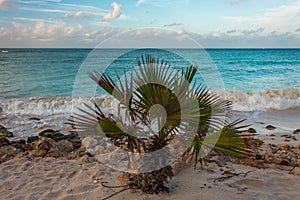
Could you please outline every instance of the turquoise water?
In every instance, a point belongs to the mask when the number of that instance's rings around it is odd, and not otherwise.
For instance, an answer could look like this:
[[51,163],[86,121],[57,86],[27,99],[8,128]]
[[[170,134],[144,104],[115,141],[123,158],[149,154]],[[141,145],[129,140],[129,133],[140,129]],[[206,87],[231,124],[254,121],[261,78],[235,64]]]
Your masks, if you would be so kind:
[[[72,96],[73,86],[78,70],[89,54],[93,49],[0,49],[0,99],[35,97],[63,97]],[[289,87],[300,88],[300,49],[208,49],[207,52],[216,66],[222,78],[225,88],[237,90],[244,92],[253,91],[264,91],[270,89],[281,90]],[[106,69],[106,72],[114,76],[114,71],[122,72],[124,68],[129,69],[136,63],[136,57],[141,55],[146,52],[141,50],[130,52],[123,56],[113,63],[110,67]],[[103,58],[112,58],[121,54],[125,50],[111,49],[100,49],[93,53],[86,62],[88,65],[96,67],[101,65]],[[189,66],[187,61],[171,53],[167,54],[154,50],[149,50],[145,53],[152,53],[159,57],[163,56],[167,60],[176,68]],[[206,63],[201,63],[201,59],[196,57],[198,50],[188,49],[176,51],[192,59],[196,58],[199,66],[206,66],[209,71],[210,65]]]

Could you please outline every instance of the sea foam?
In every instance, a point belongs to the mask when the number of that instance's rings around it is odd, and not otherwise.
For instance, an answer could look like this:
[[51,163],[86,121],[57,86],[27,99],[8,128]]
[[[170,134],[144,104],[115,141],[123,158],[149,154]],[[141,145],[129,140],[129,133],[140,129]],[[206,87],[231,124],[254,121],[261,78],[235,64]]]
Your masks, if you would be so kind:
[[[267,90],[263,92],[249,92],[245,93],[237,90],[223,90],[217,92],[221,97],[230,101],[233,103],[233,109],[237,111],[251,112],[256,111],[279,110],[283,110],[295,107],[300,106],[300,89],[294,88],[286,88],[282,90]],[[2,111],[2,115],[9,115],[13,114],[24,115],[29,115],[44,116],[60,114],[72,114],[79,107],[83,107],[85,103],[90,103],[92,98],[83,97],[68,97],[46,98],[30,97],[32,98],[20,99],[8,99],[0,101],[0,114]],[[104,95],[93,98],[104,110],[113,110],[117,106],[117,101],[107,95]]]
[[279,110],[283,110],[292,108],[300,106],[300,89],[294,88],[286,88],[282,90],[268,90],[261,92],[249,92],[245,93],[240,91],[234,90],[227,90],[219,91],[218,94],[225,98],[233,103],[233,110],[240,111],[245,111],[249,112],[256,111]]

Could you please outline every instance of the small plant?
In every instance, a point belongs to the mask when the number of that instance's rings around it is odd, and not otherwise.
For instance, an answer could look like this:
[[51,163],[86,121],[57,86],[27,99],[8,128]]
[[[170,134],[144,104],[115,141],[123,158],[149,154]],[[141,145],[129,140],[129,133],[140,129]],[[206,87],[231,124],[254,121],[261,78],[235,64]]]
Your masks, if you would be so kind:
[[[147,55],[137,59],[137,68],[128,73],[124,73],[123,80],[118,76],[115,82],[109,75],[100,73],[95,71],[88,74],[102,89],[119,101],[118,111],[118,115],[105,114],[98,105],[94,102],[94,108],[88,105],[86,105],[93,113],[81,109],[82,112],[86,113],[89,117],[78,114],[72,117],[75,119],[72,123],[78,130],[83,132],[88,130],[92,127],[96,130],[100,129],[103,134],[112,141],[114,145],[134,154],[144,154],[154,152],[168,146],[177,136],[181,136],[187,143],[185,150],[180,156],[185,159],[193,159],[195,167],[200,160],[200,163],[205,155],[205,150],[209,149],[229,156],[240,157],[246,154],[246,148],[243,140],[238,134],[238,124],[242,121],[236,121],[230,124],[226,123],[225,117],[230,115],[231,104],[210,91],[199,83],[195,78],[197,70],[197,66],[191,66],[185,69],[177,70],[172,69],[169,64],[150,55]],[[169,178],[174,176],[170,163],[167,163],[159,169],[144,171],[137,173],[126,173],[127,180],[125,186],[128,188],[140,189],[147,193],[157,193],[161,191],[168,191],[166,184]],[[166,150],[166,154],[171,153]],[[167,158],[162,155],[162,159]],[[156,127],[156,132],[153,127]]]

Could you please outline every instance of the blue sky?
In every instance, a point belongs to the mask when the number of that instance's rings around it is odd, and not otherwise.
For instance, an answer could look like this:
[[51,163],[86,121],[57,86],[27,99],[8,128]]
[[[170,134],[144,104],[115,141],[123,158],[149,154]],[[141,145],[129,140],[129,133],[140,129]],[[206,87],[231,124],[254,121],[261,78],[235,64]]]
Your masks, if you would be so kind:
[[95,47],[102,41],[120,32],[134,30],[145,27],[154,27],[173,31],[189,36],[205,47],[265,47],[300,47],[300,0],[183,0],[117,0],[113,1],[101,0],[0,0],[0,47]]

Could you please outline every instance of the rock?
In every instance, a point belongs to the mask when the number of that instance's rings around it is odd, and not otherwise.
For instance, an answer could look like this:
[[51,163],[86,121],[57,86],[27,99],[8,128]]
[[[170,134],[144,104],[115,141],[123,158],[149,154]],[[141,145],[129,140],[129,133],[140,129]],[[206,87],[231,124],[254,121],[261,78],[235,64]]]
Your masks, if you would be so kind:
[[64,153],[60,151],[59,147],[60,145],[55,142],[56,141],[52,139],[47,137],[40,137],[38,141],[36,141],[33,145],[33,151],[29,152],[30,157],[39,157],[37,156],[46,157],[60,157],[64,156]]
[[256,133],[256,130],[253,128],[249,128],[248,131],[250,133]]
[[98,146],[98,142],[95,138],[91,137],[87,137],[82,140],[82,145],[87,148],[94,148],[97,144]]
[[73,138],[67,141],[70,141],[72,144],[74,149],[77,149],[81,147],[82,142],[80,138],[79,137],[77,138]]
[[267,125],[266,128],[266,129],[271,130],[275,130],[277,128],[271,125]]
[[26,144],[26,141],[23,139],[15,141],[11,141],[11,145],[15,147],[15,148],[22,149],[22,146]]
[[300,129],[296,129],[293,133],[294,134],[299,134],[300,133]]
[[73,151],[73,147],[72,143],[66,140],[62,140],[58,142],[58,147],[60,151],[64,153],[68,153],[72,151]]
[[48,151],[46,156],[49,157],[54,157],[58,158],[59,157],[63,157],[64,156],[63,152],[62,152],[58,149],[56,148],[51,149],[50,151]]
[[8,139],[4,137],[0,137],[0,147],[7,145],[10,145],[11,144],[9,140]]
[[32,117],[30,118],[29,119],[29,120],[38,121],[40,121],[40,119],[36,117]]
[[33,150],[34,147],[33,146],[31,142],[30,144],[26,144],[22,146],[23,151],[29,151]]
[[127,186],[129,181],[130,175],[129,173],[124,173],[120,175],[117,177],[117,179],[118,181],[121,186]]
[[16,148],[11,145],[7,145],[0,147],[0,163],[7,161],[15,157],[18,153],[19,152],[17,148]]
[[0,137],[13,137],[13,133],[9,131],[4,127],[1,125],[0,126]]
[[71,134],[67,135],[65,135],[61,133],[57,130],[56,131],[51,129],[47,129],[39,133],[39,136],[44,137],[50,138],[56,141],[57,142],[63,140],[67,140],[72,143],[74,149],[76,149],[80,148],[82,143],[80,137],[79,139],[79,135],[75,132],[71,132]]
[[288,159],[285,159],[281,160],[282,161],[278,164],[281,165],[290,166],[291,164],[290,160]]
[[263,156],[260,154],[256,154],[256,160],[263,160]]
[[290,174],[300,176],[300,167],[295,167],[288,173]]
[[39,139],[39,137],[37,136],[31,136],[27,138],[27,143],[31,143]]
[[47,137],[56,140],[54,141],[58,141],[64,139],[64,137],[65,135],[61,133],[57,130],[56,131],[51,129],[47,129],[39,133],[39,136],[43,137]]

